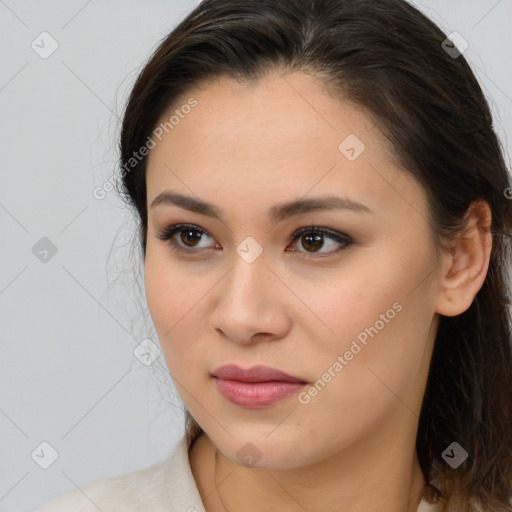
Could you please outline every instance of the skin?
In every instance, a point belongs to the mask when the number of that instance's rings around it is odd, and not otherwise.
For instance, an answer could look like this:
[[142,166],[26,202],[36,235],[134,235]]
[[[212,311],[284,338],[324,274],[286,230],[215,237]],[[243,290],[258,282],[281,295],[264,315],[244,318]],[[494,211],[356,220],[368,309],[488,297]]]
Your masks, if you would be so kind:
[[[415,451],[416,432],[439,316],[460,314],[468,308],[485,279],[491,246],[489,206],[481,201],[468,211],[468,232],[450,242],[451,250],[441,251],[432,237],[425,191],[411,175],[394,163],[393,152],[368,115],[354,104],[331,97],[320,83],[304,73],[271,74],[251,85],[224,78],[190,90],[178,105],[193,96],[199,104],[150,150],[147,171],[148,224],[145,282],[148,305],[171,376],[188,409],[205,432],[190,450],[191,467],[207,511],[314,511],[375,512],[417,509],[425,483]],[[314,384],[348,349],[358,334],[373,325],[396,303],[403,307],[309,403],[303,405],[295,395],[263,409],[247,409],[230,403],[218,392],[211,373],[222,364],[234,363],[244,368],[263,363]],[[346,209],[308,212],[277,222],[267,219],[267,211],[279,203],[327,195],[343,196],[371,208],[374,214]],[[210,202],[223,212],[222,221],[172,204],[150,205],[165,190]],[[313,225],[345,233],[354,243],[346,247],[325,236],[323,246],[315,248],[304,237],[289,241],[296,229]],[[192,224],[206,233],[201,240],[172,238],[190,253],[177,252],[157,234],[178,222]],[[350,134],[356,134],[367,148],[352,162],[337,147]],[[264,252],[249,264],[235,250],[250,235]],[[254,466],[245,466],[236,454],[249,440],[262,456]]]

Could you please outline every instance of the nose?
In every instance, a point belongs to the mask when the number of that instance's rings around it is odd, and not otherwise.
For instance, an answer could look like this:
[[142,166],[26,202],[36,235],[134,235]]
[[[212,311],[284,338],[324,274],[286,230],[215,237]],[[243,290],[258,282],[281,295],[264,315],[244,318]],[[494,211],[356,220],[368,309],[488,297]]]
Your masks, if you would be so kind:
[[236,343],[247,344],[264,339],[277,339],[283,337],[289,331],[291,322],[287,312],[291,310],[286,305],[286,289],[269,267],[265,258],[261,254],[254,262],[248,263],[236,253],[233,256],[233,268],[222,281],[222,285],[219,290],[219,298],[212,316],[212,324],[217,333]]

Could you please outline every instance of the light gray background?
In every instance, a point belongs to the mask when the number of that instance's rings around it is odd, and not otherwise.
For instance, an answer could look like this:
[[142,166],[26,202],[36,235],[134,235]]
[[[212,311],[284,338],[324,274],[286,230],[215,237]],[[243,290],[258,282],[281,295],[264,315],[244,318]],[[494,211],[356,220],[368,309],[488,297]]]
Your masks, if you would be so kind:
[[[0,511],[29,511],[52,497],[91,481],[141,468],[165,458],[183,433],[183,415],[161,356],[148,368],[132,352],[145,337],[157,341],[134,276],[141,269],[134,258],[133,229],[130,213],[113,190],[101,201],[91,194],[115,173],[119,120],[128,93],[138,71],[162,37],[197,4],[197,0],[135,1],[38,1],[0,0],[0,42],[3,51],[0,72],[0,137],[1,143],[0,236]],[[457,31],[470,43],[466,55],[491,102],[498,130],[508,156],[511,148],[506,136],[512,132],[511,0],[425,0],[413,2],[448,32]],[[42,31],[48,31],[60,46],[48,59],[42,59],[30,46]],[[46,440],[59,454],[55,462],[45,471],[30,456]],[[57,246],[57,253],[44,263],[33,254],[32,247],[45,236]],[[33,456],[41,463],[51,453],[42,447]]]

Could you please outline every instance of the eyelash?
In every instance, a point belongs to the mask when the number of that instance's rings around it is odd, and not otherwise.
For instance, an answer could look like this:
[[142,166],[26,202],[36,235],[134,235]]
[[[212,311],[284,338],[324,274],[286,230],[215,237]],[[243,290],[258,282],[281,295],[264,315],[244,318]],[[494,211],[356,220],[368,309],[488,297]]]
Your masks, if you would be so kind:
[[[314,257],[320,257],[329,256],[345,249],[354,244],[350,237],[340,232],[314,226],[308,226],[299,229],[292,234],[290,238],[291,243],[295,242],[301,238],[304,234],[310,234],[321,235],[335,241],[342,246],[334,251],[326,253],[311,252],[295,250],[291,252],[298,252]],[[163,241],[168,241],[171,249],[183,253],[189,254],[198,253],[199,250],[192,248],[187,248],[177,243],[172,237],[176,234],[187,230],[192,231],[206,235],[213,239],[207,232],[197,226],[189,224],[176,224],[165,229],[157,234],[157,238]],[[315,256],[317,254],[324,256]]]

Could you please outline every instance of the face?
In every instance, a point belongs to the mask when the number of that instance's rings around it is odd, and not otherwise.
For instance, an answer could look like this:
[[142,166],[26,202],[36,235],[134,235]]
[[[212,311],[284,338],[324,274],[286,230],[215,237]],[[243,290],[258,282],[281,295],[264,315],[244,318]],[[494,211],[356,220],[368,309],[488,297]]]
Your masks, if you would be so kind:
[[[393,163],[391,149],[370,118],[353,104],[329,96],[322,85],[303,73],[271,75],[250,86],[226,78],[189,91],[173,112],[194,97],[194,108],[182,108],[179,122],[165,132],[150,151],[147,169],[148,224],[145,281],[148,305],[170,374],[189,411],[226,458],[239,462],[244,451],[252,451],[258,467],[293,468],[325,460],[333,454],[363,446],[379,447],[384,435],[388,443],[414,442],[436,327],[435,302],[439,289],[435,247],[428,222],[427,194],[411,175]],[[226,363],[246,369],[262,364],[297,378],[300,384],[238,384],[212,376]]]

